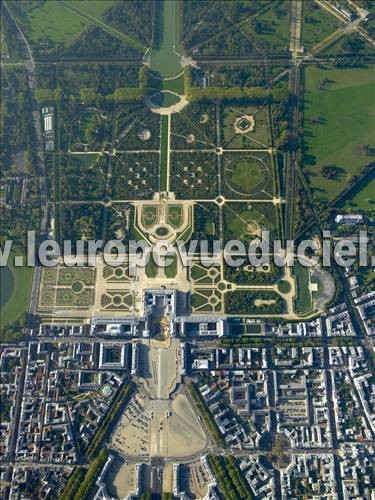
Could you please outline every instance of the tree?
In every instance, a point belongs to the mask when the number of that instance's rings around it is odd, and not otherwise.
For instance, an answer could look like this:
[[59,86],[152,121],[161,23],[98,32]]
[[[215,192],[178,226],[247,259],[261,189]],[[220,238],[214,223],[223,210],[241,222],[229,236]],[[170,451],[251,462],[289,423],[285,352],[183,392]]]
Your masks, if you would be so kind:
[[326,164],[328,165],[323,165],[320,170],[322,176],[330,180],[336,178],[339,172],[339,170],[335,165],[331,164]]

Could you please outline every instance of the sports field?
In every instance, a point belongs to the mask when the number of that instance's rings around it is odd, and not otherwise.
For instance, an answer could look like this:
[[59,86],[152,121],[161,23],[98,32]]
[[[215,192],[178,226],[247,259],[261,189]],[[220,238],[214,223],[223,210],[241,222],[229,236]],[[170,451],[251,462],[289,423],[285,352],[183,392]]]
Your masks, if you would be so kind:
[[[343,69],[337,69],[327,65],[323,67],[309,66],[305,73],[304,120],[304,137],[303,164],[311,186],[317,198],[324,204],[334,199],[345,187],[353,174],[357,174],[363,167],[371,162],[371,157],[367,155],[366,146],[374,147],[373,112],[374,93],[373,86],[374,71],[371,67]],[[321,170],[324,165],[334,166],[335,173],[331,178],[323,177]]]

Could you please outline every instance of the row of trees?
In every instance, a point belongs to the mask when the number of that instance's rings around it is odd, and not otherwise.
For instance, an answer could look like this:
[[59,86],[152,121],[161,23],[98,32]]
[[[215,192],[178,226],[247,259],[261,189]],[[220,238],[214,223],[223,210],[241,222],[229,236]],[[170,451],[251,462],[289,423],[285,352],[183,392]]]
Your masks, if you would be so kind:
[[102,448],[95,460],[94,459],[89,468],[85,474],[82,468],[76,468],[70,478],[63,490],[60,496],[60,500],[80,500],[88,497],[89,492],[93,487],[97,478],[105,463],[108,457],[107,449]]
[[216,479],[217,479],[220,489],[223,494],[225,499],[233,500],[242,499],[252,500],[254,496],[245,478],[244,478],[237,465],[234,458],[230,456],[221,457],[209,455],[208,460]]
[[[98,103],[102,104],[103,102],[114,103],[124,103],[128,102],[141,101],[145,95],[145,90],[141,88],[116,88],[113,93],[105,96],[93,88],[86,87],[80,89],[79,96],[69,96],[77,100],[78,97],[81,102],[88,104],[92,104],[97,105]],[[36,97],[39,103],[44,103],[61,102],[65,97],[60,88],[55,90],[49,89],[38,89],[36,92]]]
[[260,87],[231,87],[227,88],[219,87],[210,87],[206,88],[191,88],[185,89],[185,93],[188,100],[192,101],[215,100],[240,100],[245,99],[257,102],[263,101],[269,97],[269,92],[267,89]]
[[[105,74],[102,65],[97,65],[102,75],[102,79],[92,78],[89,83],[95,82],[95,86],[75,85],[79,79],[79,72],[75,80],[75,84],[71,84],[70,80],[74,75],[68,75],[64,79],[64,72],[60,80],[58,88],[50,88],[55,85],[51,78],[49,85],[37,89],[35,94],[39,103],[43,104],[56,102],[61,103],[68,101],[75,103],[82,102],[86,104],[101,105],[108,103],[140,102],[146,96],[149,79],[148,72],[148,68],[144,66],[139,66],[137,79],[135,76],[133,67],[128,66],[128,70],[131,74],[131,78],[126,79],[126,75],[118,74],[122,72],[114,65],[112,82],[116,80],[117,84],[124,84],[127,86],[120,86],[116,87],[109,84],[103,85],[103,78],[106,82],[110,78],[111,66]],[[40,79],[45,76],[43,70],[38,70],[38,75]],[[136,79],[138,82],[138,87],[130,86],[131,81],[133,86]],[[85,75],[89,73],[87,67]],[[110,89],[114,92],[105,92]],[[75,71],[73,66],[71,71]]]
[[199,413],[203,419],[213,439],[217,446],[223,446],[224,442],[222,436],[218,427],[206,405],[199,391],[191,381],[186,384],[187,389],[195,404],[197,408]]
[[[318,347],[322,345],[322,341],[321,338],[307,338],[303,339],[299,338],[298,339],[292,338],[269,338],[240,336],[242,337],[220,339],[218,347],[223,348],[242,348],[246,347],[251,348],[264,348],[269,344],[274,348],[281,347]],[[337,347],[353,345],[354,339],[351,337],[331,337],[329,340],[329,345]]]
[[200,88],[192,86],[192,72],[191,67],[186,66],[184,72],[184,89],[185,95],[189,101],[236,100],[243,100],[241,99],[251,100],[255,102],[261,102],[270,97],[270,91],[262,87],[244,87],[242,88],[237,86],[229,87],[216,87]]
[[103,420],[102,424],[87,448],[86,452],[89,459],[93,459],[97,454],[100,447],[103,441],[108,434],[112,427],[112,425],[116,418],[119,412],[124,406],[127,402],[132,390],[132,384],[129,380],[123,383],[123,384],[111,405],[110,409]]
[[1,16],[2,48],[2,54],[9,58],[20,59],[25,57],[25,53],[24,44],[22,40],[13,20],[8,10],[6,2],[2,2]]
[[192,68],[192,87],[202,88],[204,76],[209,73],[209,79],[213,86],[220,87],[240,86],[242,88],[256,86],[262,86],[266,85],[267,81],[263,65],[245,65],[241,66],[235,65],[227,65],[223,66],[209,64],[205,65],[202,65],[198,68]]
[[60,500],[79,500],[83,498],[87,498],[88,493],[94,485],[97,477],[106,462],[108,455],[107,450],[101,447],[104,440],[109,433],[116,418],[123,407],[126,403],[130,395],[132,388],[132,383],[129,381],[125,381],[118,392],[111,404],[110,409],[104,418],[100,427],[87,448],[86,452],[87,456],[91,461],[90,467],[85,474],[82,468],[75,468],[60,496]]

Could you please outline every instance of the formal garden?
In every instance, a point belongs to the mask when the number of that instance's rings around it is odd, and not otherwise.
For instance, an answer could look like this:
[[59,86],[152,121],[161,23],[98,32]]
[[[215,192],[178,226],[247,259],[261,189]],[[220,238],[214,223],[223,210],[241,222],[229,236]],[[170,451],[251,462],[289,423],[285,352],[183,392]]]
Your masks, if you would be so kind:
[[274,188],[273,173],[270,153],[256,152],[231,153],[227,152],[223,156],[223,193],[226,197],[237,199],[245,198],[264,199],[271,199],[274,195]]
[[221,124],[222,144],[225,149],[267,149],[270,145],[270,140],[269,111],[267,103],[262,103],[257,105],[223,105],[221,109]]
[[88,308],[93,305],[94,297],[94,290],[96,274],[95,268],[87,268],[57,266],[52,268],[44,268],[42,272],[41,291],[39,301],[39,309],[43,312],[51,310],[55,308]]
[[215,107],[213,103],[191,103],[186,108],[182,110],[177,114],[173,115],[171,121],[172,125],[171,132],[171,148],[174,150],[180,150],[213,149],[216,144],[216,128]]
[[278,224],[278,212],[279,208],[270,203],[232,202],[234,203],[225,203],[223,210],[223,223],[224,227],[225,241],[229,241],[233,239],[238,239],[246,244],[261,237],[261,232],[266,230],[270,232],[270,240],[277,239],[279,235]]
[[193,153],[189,152],[173,152],[171,155],[171,190],[175,192],[178,198],[187,199],[214,199],[217,195],[217,160],[216,155],[211,152],[198,151]]
[[118,153],[112,159],[110,190],[110,195],[112,199],[132,200],[133,199],[149,199],[158,188],[159,157],[158,153],[148,153],[136,152],[134,153]]

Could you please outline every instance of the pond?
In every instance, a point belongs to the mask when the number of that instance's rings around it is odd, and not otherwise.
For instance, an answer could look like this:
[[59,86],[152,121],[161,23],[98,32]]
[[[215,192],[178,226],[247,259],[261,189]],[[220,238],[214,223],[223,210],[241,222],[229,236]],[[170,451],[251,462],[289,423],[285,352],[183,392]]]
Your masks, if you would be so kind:
[[165,0],[162,2],[157,2],[155,10],[155,32],[154,45],[151,51],[150,57],[151,61],[150,66],[151,71],[159,78],[172,78],[178,75],[182,71],[181,58],[181,50],[179,36],[180,8],[180,2],[175,0]]
[[174,93],[167,91],[163,91],[158,93],[151,97],[151,100],[155,105],[167,108],[178,103],[180,101],[180,97]]

